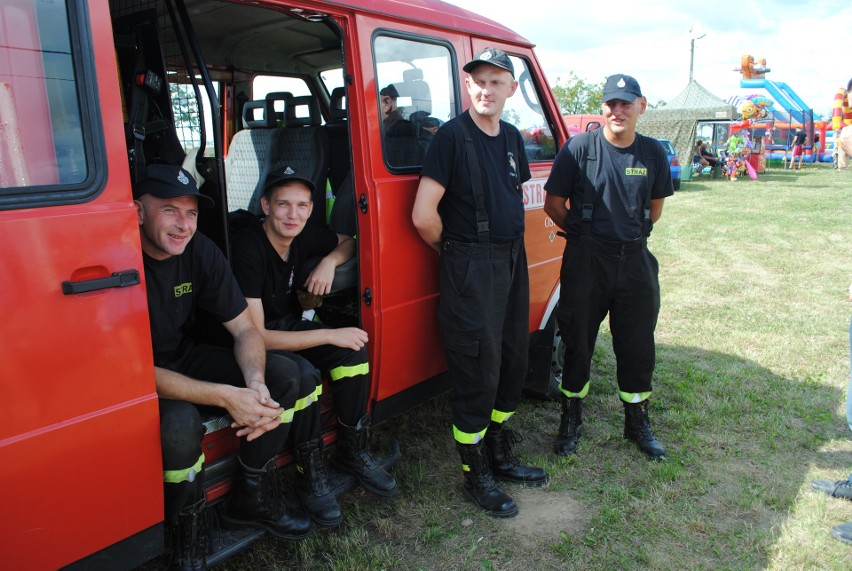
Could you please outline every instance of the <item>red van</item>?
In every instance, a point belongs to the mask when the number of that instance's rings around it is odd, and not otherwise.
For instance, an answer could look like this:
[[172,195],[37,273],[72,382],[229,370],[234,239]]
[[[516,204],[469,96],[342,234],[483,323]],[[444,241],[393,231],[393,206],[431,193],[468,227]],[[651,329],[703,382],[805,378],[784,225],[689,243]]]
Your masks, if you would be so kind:
[[[327,301],[326,319],[360,324],[370,334],[371,411],[377,422],[402,412],[448,387],[436,323],[437,259],[409,223],[420,167],[429,139],[425,135],[407,144],[383,144],[379,90],[394,84],[405,119],[437,126],[469,107],[461,66],[487,45],[510,53],[521,89],[507,104],[504,116],[525,134],[533,178],[524,187],[531,286],[531,390],[547,395],[560,373],[553,315],[563,243],[543,211],[544,183],[567,130],[530,42],[506,28],[458,7],[435,0],[253,0],[4,0],[0,7],[0,293],[3,426],[0,430],[0,558],[7,569],[128,568],[163,552],[162,474],[157,407],[141,250],[131,188],[148,163],[184,164],[204,180],[201,191],[213,197],[218,207],[201,215],[200,228],[228,254],[230,212],[256,209],[258,183],[283,158],[313,170],[323,192],[314,199],[337,207],[346,194],[359,251],[347,287]],[[236,438],[226,424],[215,418],[208,423],[206,489],[211,502],[227,493]],[[324,437],[335,440],[333,425]]]

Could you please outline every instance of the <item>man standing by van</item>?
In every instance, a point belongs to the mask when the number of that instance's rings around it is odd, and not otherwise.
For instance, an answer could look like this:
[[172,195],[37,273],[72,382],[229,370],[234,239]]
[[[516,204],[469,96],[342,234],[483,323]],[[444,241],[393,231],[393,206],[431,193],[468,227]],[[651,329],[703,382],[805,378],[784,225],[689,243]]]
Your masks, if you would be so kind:
[[[223,512],[224,519],[233,524],[262,528],[285,539],[303,539],[311,533],[311,521],[300,512],[287,512],[283,498],[277,492],[275,458],[287,439],[300,380],[298,366],[286,357],[266,354],[261,336],[253,324],[245,300],[222,252],[204,234],[196,233],[199,200],[212,204],[212,200],[200,193],[191,175],[179,166],[150,165],[134,192],[141,238],[154,358],[156,386],[159,400],[163,460],[166,522],[178,524],[177,554],[180,568],[197,569],[204,567],[201,515],[205,505],[202,477],[204,458],[201,443],[205,433],[199,408],[215,407],[227,410],[241,439],[235,483]],[[194,342],[187,333],[200,310],[207,311],[221,322],[234,339],[233,350]]]
[[665,450],[655,437],[649,422],[648,410],[655,359],[654,335],[660,304],[657,261],[647,247],[647,238],[661,214],[665,198],[674,192],[666,155],[660,143],[636,132],[636,123],[648,104],[637,81],[632,76],[617,74],[608,77],[604,85],[602,110],[605,122],[603,129],[574,136],[559,152],[546,185],[545,213],[567,234],[562,264],[560,297],[556,315],[565,347],[565,364],[560,388],[562,392],[562,416],[555,448],[557,454],[568,455],[575,452],[582,427],[582,399],[588,394],[591,362],[600,325],[608,312],[617,368],[618,391],[625,410],[624,437],[634,441],[650,459],[664,459]]
[[519,511],[513,499],[496,485],[496,479],[533,485],[544,485],[549,478],[543,469],[521,465],[511,448],[521,438],[503,425],[516,411],[528,364],[529,283],[524,241],[524,210],[521,185],[531,177],[520,132],[513,126],[500,120],[506,100],[514,94],[518,85],[510,57],[501,50],[487,48],[465,65],[466,85],[471,101],[470,110],[444,124],[437,132],[426,157],[412,215],[413,222],[422,239],[440,254],[438,321],[452,384],[452,411],[453,433],[464,471],[464,491],[473,502],[494,517],[514,517]]
[[[334,460],[335,466],[355,477],[366,490],[381,497],[391,497],[399,491],[395,479],[372,456],[369,445],[370,416],[366,414],[369,386],[368,333],[357,327],[330,328],[316,322],[303,319],[297,288],[304,286],[313,296],[330,293],[336,267],[350,259],[355,254],[355,242],[351,236],[336,233],[326,227],[306,225],[313,208],[314,182],[289,165],[267,176],[260,203],[264,214],[262,222],[254,217],[240,230],[233,233],[232,255],[235,274],[248,303],[248,311],[268,350],[282,352],[309,363],[330,379],[338,425],[337,451]],[[303,506],[318,526],[335,527],[343,521],[340,509],[327,483],[320,433],[319,399],[322,389],[319,373],[313,387],[308,386],[297,402],[294,436],[297,465],[296,481]],[[303,285],[297,278],[310,258],[321,258]]]

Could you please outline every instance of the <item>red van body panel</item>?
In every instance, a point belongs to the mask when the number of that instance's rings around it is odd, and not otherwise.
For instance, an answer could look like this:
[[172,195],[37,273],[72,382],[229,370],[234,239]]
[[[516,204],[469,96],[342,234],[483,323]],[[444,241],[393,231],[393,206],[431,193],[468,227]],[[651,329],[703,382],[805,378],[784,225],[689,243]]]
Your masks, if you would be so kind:
[[[163,550],[163,498],[159,422],[141,248],[132,191],[125,127],[127,94],[121,92],[109,0],[63,0],[79,18],[84,46],[73,45],[75,57],[86,58],[92,76],[79,76],[95,85],[96,101],[84,102],[96,117],[91,131],[102,141],[91,163],[96,173],[90,198],[73,202],[0,209],[0,295],[3,423],[0,427],[0,558],[8,569],[54,569],[69,565],[121,568],[142,563]],[[363,200],[367,212],[358,211],[360,325],[370,334],[371,406],[375,409],[442,375],[446,368],[437,326],[438,257],[419,237],[410,219],[419,178],[418,172],[389,168],[383,153],[373,47],[374,36],[381,33],[438,41],[452,52],[460,109],[469,107],[461,66],[484,46],[498,47],[524,60],[539,86],[537,95],[558,145],[567,139],[567,131],[529,41],[506,28],[462,8],[431,0],[372,0],[333,2],[279,0],[247,4],[288,13],[292,7],[328,14],[339,28],[348,84],[348,119],[356,200]],[[18,30],[0,43],[0,106],[7,121],[12,104],[3,102],[4,93],[13,93],[22,146],[0,143],[0,165],[18,164],[24,175],[0,171],[0,199],[9,187],[62,187],[60,170],[51,158],[55,148],[50,106],[34,15],[37,0],[7,0],[0,9],[0,30]],[[532,179],[523,186],[531,286],[530,333],[542,329],[553,308],[563,244],[552,221],[543,213],[544,187],[553,159],[531,163]],[[63,283],[94,280],[133,270],[139,271],[139,284],[80,293],[63,294]],[[230,429],[209,434],[204,446],[210,462],[231,456],[239,445]],[[231,84],[220,95],[225,134],[232,134],[238,96]],[[227,492],[229,482],[222,478],[207,491],[211,500]]]

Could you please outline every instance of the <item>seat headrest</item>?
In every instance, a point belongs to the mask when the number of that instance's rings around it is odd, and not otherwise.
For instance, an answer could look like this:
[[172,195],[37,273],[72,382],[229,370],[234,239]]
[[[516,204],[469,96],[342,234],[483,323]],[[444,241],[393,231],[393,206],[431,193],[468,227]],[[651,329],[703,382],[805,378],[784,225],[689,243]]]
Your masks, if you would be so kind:
[[423,80],[423,69],[407,69],[403,71],[403,82],[418,81]]
[[321,110],[318,102],[312,95],[293,97],[285,101],[285,117],[286,127],[309,126],[318,126],[322,124]]
[[343,122],[347,120],[347,103],[345,87],[339,87],[334,89],[333,89],[330,95],[330,122],[335,123]]
[[[285,116],[286,102],[294,97],[291,92],[283,92],[270,92],[265,97],[267,115],[272,118],[272,126],[285,126]],[[280,106],[275,104],[281,102]]]
[[[261,128],[269,128],[274,126],[274,115],[268,112],[267,102],[263,100],[247,101],[243,106],[242,119],[242,123],[243,127],[248,129]],[[260,114],[256,113],[258,109],[262,112]]]
[[[402,82],[393,84],[397,90],[399,95],[399,107],[405,106],[409,112],[422,111],[428,114],[432,113],[431,91],[428,83],[420,79],[407,80]],[[406,76],[408,72],[412,72],[412,76],[422,75],[422,70],[415,69],[413,70],[406,70],[403,75]]]

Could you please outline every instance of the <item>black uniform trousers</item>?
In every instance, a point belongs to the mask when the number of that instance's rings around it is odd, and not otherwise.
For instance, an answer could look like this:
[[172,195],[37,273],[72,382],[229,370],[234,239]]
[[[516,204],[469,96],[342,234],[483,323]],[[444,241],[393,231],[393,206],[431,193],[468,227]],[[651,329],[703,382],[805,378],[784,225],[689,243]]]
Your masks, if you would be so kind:
[[[317,369],[316,384],[321,390],[321,375],[329,377],[333,400],[334,410],[340,420],[348,426],[355,426],[365,414],[368,400],[369,378],[369,366],[366,346],[358,350],[327,344],[290,352],[277,352],[295,359],[304,359]],[[284,318],[267,324],[266,329],[288,331],[306,331],[329,328],[323,324],[302,319]],[[301,433],[302,423],[300,419],[294,422],[294,429]],[[319,420],[319,406],[315,412]],[[318,430],[319,426],[318,419],[316,425]]]
[[609,312],[613,348],[616,357],[618,389],[624,393],[650,392],[655,362],[654,332],[660,307],[660,295],[657,261],[648,249],[646,238],[628,244],[610,245],[586,236],[568,238],[563,256],[561,275],[561,287],[557,317],[561,335],[565,346],[565,358],[562,382],[562,390],[579,394],[589,381],[591,361],[600,324]]
[[485,244],[444,241],[440,259],[438,320],[451,380],[452,419],[455,440],[463,444],[474,444],[482,437],[491,420],[502,422],[516,411],[527,370],[529,323],[529,276],[523,238],[513,242],[501,244]]
[[[201,472],[202,442],[205,432],[201,414],[222,414],[224,410],[213,407],[198,406],[185,401],[160,398],[159,402],[161,439],[165,485],[165,521],[174,521],[181,507],[186,503],[201,499],[201,478],[195,476]],[[160,366],[198,380],[244,387],[244,379],[232,349],[208,345],[196,345],[186,351],[179,360]],[[288,417],[292,415],[300,382],[298,366],[292,360],[267,352],[265,381],[272,398],[280,404]],[[287,438],[290,425],[289,418],[276,429],[268,432],[250,442],[243,438],[240,444],[240,458],[246,466],[258,469],[281,451]]]

